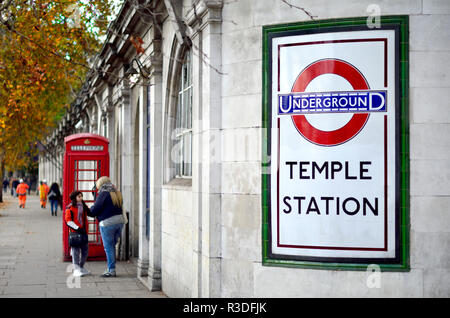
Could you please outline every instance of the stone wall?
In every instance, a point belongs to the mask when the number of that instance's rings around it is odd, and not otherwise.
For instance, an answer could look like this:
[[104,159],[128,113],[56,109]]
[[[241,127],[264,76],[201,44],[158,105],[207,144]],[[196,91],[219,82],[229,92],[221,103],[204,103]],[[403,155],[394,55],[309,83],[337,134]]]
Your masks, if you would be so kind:
[[450,211],[448,206],[450,190],[450,150],[450,119],[447,111],[449,104],[450,69],[447,62],[450,57],[450,3],[445,1],[323,1],[288,2],[304,8],[318,19],[368,16],[368,5],[374,4],[379,6],[382,15],[409,15],[410,40],[410,169],[411,219],[410,240],[410,272],[382,272],[381,277],[381,288],[367,288],[368,272],[339,271],[268,267],[261,265],[261,145],[262,37],[262,26],[283,23],[306,21],[310,18],[301,10],[290,6],[282,1],[242,1],[225,1],[223,9],[223,68],[226,75],[222,77],[223,127],[224,152],[223,163],[222,225],[223,229],[222,280],[222,296],[279,297],[339,297],[356,296],[417,297],[450,296]]

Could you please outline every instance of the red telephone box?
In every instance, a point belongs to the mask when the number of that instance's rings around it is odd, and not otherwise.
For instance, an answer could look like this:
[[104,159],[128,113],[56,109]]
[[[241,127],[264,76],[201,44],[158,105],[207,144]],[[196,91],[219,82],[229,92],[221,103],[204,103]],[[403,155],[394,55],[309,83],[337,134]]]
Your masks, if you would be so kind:
[[[72,191],[77,190],[82,191],[84,200],[89,207],[93,205],[97,191],[95,188],[95,182],[102,176],[109,176],[109,154],[108,147],[109,141],[104,137],[98,135],[87,133],[81,133],[68,136],[65,139],[65,151],[63,169],[63,205],[64,209],[70,202],[69,196]],[[88,260],[106,260],[106,256],[104,250],[101,238],[98,222],[95,218],[88,217],[88,224],[87,231],[89,242],[89,249]],[[64,261],[71,261],[70,248],[68,242],[68,228],[63,218],[63,253]]]

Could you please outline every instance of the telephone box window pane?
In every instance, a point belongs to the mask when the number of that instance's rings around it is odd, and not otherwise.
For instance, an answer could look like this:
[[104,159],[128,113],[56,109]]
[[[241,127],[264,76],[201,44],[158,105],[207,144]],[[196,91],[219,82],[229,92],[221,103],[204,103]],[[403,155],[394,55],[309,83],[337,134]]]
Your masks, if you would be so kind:
[[94,182],[96,178],[97,174],[97,172],[93,170],[89,171],[78,171],[78,177],[75,179],[79,181],[81,180],[84,181],[90,181]]
[[94,218],[88,217],[88,238],[89,242],[94,243],[100,243],[99,231],[98,226],[95,222],[95,220]]
[[[93,203],[95,200],[95,192],[93,191],[88,191],[84,192],[83,190],[83,200],[86,202],[91,201]],[[89,203],[88,206],[90,206]]]
[[[89,232],[94,232],[96,229],[95,223],[89,223]],[[94,220],[93,218],[89,217],[88,216],[88,220],[91,222],[95,221]]]
[[[93,189],[95,185],[94,181],[78,181],[78,190],[93,190]],[[83,195],[84,197],[84,194]]]
[[97,168],[97,161],[89,160],[84,160],[79,162],[79,166],[78,169],[89,169],[96,170]]

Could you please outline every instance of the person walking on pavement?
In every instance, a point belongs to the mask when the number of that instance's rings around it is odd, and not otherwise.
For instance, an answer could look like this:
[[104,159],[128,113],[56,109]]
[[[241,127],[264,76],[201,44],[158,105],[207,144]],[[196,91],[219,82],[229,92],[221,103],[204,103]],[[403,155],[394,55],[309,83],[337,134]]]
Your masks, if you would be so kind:
[[48,193],[49,189],[48,185],[46,184],[46,180],[42,180],[44,181],[41,181],[41,185],[39,187],[39,194],[40,198],[41,208],[46,208],[47,198]]
[[9,181],[6,179],[4,179],[3,184],[4,193],[8,192],[7,191],[7,189],[9,185]]
[[127,223],[127,219],[123,212],[122,206],[123,202],[122,194],[116,188],[108,177],[104,176],[97,180],[96,185],[98,191],[96,200],[94,204],[91,208],[91,216],[97,217],[99,223],[101,235],[107,259],[107,270],[100,276],[105,277],[115,277],[116,273],[115,268],[116,268],[115,247],[121,235],[123,225]]
[[16,191],[17,195],[18,193],[19,201],[19,207],[21,208],[25,208],[26,199],[27,191],[29,187],[23,180],[24,179],[20,179],[20,184],[17,186]]
[[57,183],[56,182],[51,185],[48,195],[48,198],[50,202],[51,206],[51,210],[52,216],[57,216],[58,205],[61,195],[59,187]]
[[16,193],[17,186],[21,183],[15,178],[13,178],[11,185],[12,186],[11,189],[11,195],[14,197],[18,196],[17,195],[17,191]]
[[[87,216],[90,212],[90,210],[84,202],[82,192],[78,191],[73,191],[69,196],[71,203],[67,207],[64,214],[64,219],[70,230],[70,232],[76,232],[87,236]],[[90,274],[90,272],[84,268],[85,263],[87,259],[89,247],[89,245],[87,238],[85,244],[76,247],[72,246],[71,249],[72,261],[74,268],[73,277],[81,277]]]
[[28,194],[30,194],[31,188],[31,183],[30,178],[27,178],[25,182],[29,187],[28,190]]

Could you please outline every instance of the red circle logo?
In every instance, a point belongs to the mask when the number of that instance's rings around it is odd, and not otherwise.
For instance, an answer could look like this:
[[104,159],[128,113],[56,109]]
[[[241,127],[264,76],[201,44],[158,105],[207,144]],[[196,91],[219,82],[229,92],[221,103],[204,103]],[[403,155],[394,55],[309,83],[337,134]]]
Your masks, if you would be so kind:
[[[369,117],[368,113],[353,114],[349,122],[339,129],[331,131],[324,131],[316,128],[310,124],[304,115],[293,115],[291,117],[295,126],[301,135],[309,141],[315,144],[323,146],[335,146],[347,142],[358,134],[365,125]],[[364,77],[358,69],[352,65],[344,61],[336,59],[322,59],[311,64],[302,71],[296,80],[291,92],[304,92],[306,88],[312,80],[321,75],[326,74],[335,74],[340,76],[347,80],[355,90],[365,90],[369,89],[369,85]]]

